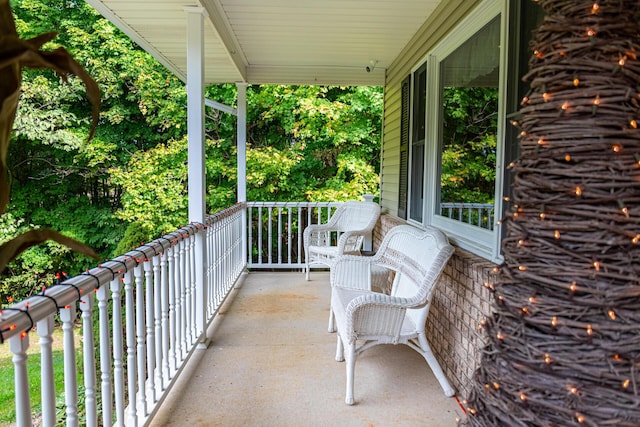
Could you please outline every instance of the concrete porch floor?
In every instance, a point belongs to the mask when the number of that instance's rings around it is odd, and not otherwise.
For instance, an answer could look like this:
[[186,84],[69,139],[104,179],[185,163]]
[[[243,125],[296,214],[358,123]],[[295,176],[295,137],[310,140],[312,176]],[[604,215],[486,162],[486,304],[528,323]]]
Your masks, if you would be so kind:
[[211,346],[202,350],[196,350],[151,424],[157,426],[413,426],[454,427],[464,415],[455,399],[446,397],[422,356],[405,346],[377,346],[363,353],[357,360],[355,378],[355,405],[349,406],[344,403],[345,383],[345,365],[335,361],[336,336],[327,332],[330,293],[328,272],[313,272],[308,283],[301,272],[252,272],[241,278],[208,330]]

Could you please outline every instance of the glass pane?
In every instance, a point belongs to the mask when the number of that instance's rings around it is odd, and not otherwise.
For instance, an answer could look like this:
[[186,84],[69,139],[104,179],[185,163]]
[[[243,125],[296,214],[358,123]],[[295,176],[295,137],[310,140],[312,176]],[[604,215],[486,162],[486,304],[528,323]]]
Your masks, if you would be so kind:
[[448,217],[487,229],[493,229],[493,211],[495,188],[498,100],[500,20],[498,16],[441,62],[441,93],[442,104],[440,128],[440,178],[439,201],[436,213]]
[[422,222],[423,212],[424,161],[424,141],[420,144],[415,144],[412,146],[411,169],[411,184],[410,213],[410,218],[418,222]]
[[413,81],[413,106],[411,146],[411,170],[410,174],[411,184],[411,192],[409,202],[409,217],[414,221],[422,222],[423,216],[424,158],[426,111],[426,63],[414,72]]

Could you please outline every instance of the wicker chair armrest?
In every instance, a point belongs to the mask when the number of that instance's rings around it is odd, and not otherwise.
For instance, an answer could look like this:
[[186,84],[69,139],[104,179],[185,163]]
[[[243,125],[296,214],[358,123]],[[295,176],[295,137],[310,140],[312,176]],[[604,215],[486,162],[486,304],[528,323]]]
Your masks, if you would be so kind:
[[371,268],[373,257],[367,257],[352,255],[342,255],[337,257],[330,273],[330,280],[331,286],[336,286],[353,289],[371,290]]
[[357,251],[359,251],[365,236],[370,230],[363,229],[361,230],[352,230],[346,231],[341,234],[337,244],[338,250],[338,254],[342,254]]
[[351,340],[366,337],[377,336],[379,340],[388,340],[389,343],[396,343],[398,337],[400,333],[407,309],[412,307],[411,301],[405,298],[395,297],[378,293],[368,293],[355,298],[346,306],[346,316],[347,326],[346,330],[352,332]]
[[324,245],[325,243],[326,232],[337,231],[333,225],[327,224],[314,224],[306,227],[303,233],[303,237],[306,247],[313,245]]
[[313,224],[306,227],[305,230],[306,231],[308,230],[309,233],[315,233],[329,231],[338,231],[337,229],[334,225],[328,224]]
[[359,296],[350,301],[346,308],[346,312],[349,313],[353,312],[363,307],[368,305],[384,307],[394,307],[404,309],[417,307],[413,299],[388,295],[381,293],[368,293]]

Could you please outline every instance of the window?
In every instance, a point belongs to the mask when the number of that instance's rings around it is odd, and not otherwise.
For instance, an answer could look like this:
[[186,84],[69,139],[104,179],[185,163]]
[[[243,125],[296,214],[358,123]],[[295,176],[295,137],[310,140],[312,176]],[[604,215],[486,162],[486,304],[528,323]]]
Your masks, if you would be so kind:
[[490,230],[494,227],[493,210],[495,194],[499,70],[500,21],[497,17],[440,62],[440,85],[438,95],[440,100],[438,154],[439,181],[437,185],[436,214]]
[[[408,221],[424,225],[432,225],[444,230],[452,241],[461,247],[496,262],[500,255],[500,229],[495,222],[502,217],[502,200],[509,190],[503,187],[503,180],[509,180],[503,167],[506,161],[512,161],[517,149],[517,133],[507,127],[507,112],[517,111],[522,85],[520,81],[530,54],[527,48],[532,28],[539,22],[541,11],[538,5],[523,8],[520,1],[486,0],[473,12],[417,65],[403,84],[412,90],[403,90],[403,105],[410,105],[409,123],[402,119],[402,133],[409,132],[408,158],[405,162],[406,196],[402,196]],[[508,3],[511,20],[508,40],[502,29],[507,28],[502,7]],[[510,49],[500,49],[508,44]]]
[[426,62],[413,74],[413,84],[412,97],[413,101],[412,108],[411,146],[410,153],[411,162],[410,173],[410,192],[411,196],[409,200],[409,219],[422,223],[423,218],[424,202],[424,181],[425,147],[426,115]]
[[431,175],[425,177],[430,184],[430,193],[425,208],[430,224],[446,231],[450,239],[459,246],[490,259],[496,259],[499,245],[495,233],[495,219],[496,205],[501,205],[501,199],[496,200],[496,189],[499,185],[497,172],[502,146],[499,142],[503,125],[501,118],[501,51],[502,1],[490,0],[484,2],[439,45],[429,54],[429,63],[433,64],[428,77],[430,92],[427,97],[427,110],[433,124],[427,137],[431,152],[426,170],[432,170]]

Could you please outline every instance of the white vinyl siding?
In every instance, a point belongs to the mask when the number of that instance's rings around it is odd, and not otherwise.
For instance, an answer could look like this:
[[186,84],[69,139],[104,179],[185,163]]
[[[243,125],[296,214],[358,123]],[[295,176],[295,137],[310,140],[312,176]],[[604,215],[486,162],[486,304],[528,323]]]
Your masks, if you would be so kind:
[[440,3],[438,7],[406,45],[387,71],[385,86],[383,129],[383,140],[381,168],[381,193],[380,202],[385,211],[392,215],[397,216],[398,202],[398,191],[400,167],[399,157],[400,153],[401,87],[402,82],[417,64],[424,60],[426,54],[462,19],[481,1],[478,0],[448,0]]

